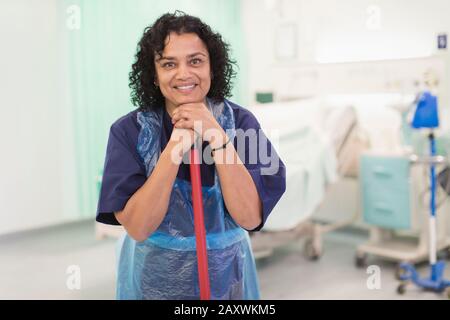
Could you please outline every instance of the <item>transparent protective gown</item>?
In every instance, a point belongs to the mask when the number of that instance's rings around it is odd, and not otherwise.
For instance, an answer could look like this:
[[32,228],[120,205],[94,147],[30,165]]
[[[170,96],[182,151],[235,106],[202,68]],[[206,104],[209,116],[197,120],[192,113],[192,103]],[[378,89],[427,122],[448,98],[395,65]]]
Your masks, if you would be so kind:
[[[156,231],[146,241],[138,242],[126,235],[119,241],[117,295],[117,299],[199,299],[200,293],[199,289],[191,187],[191,182],[177,178],[174,183],[166,216]],[[202,188],[208,259],[211,299],[259,299],[259,290],[254,259],[251,251],[248,233],[236,224],[225,208],[219,181],[216,172],[214,186]],[[138,151],[145,163],[147,176],[151,175],[160,155],[160,138],[162,122],[162,112],[139,112],[138,119],[141,129],[138,140]],[[235,134],[235,122],[231,107],[226,103],[215,104],[207,102],[218,122],[232,139]]]

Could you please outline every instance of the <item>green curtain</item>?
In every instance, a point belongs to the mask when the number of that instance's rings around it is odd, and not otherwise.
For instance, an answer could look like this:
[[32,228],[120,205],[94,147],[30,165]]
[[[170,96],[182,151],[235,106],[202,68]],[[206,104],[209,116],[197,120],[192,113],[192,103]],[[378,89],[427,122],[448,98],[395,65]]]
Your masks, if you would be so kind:
[[73,30],[65,27],[64,37],[67,53],[69,92],[68,105],[71,113],[76,162],[76,183],[79,218],[94,217],[98,198],[99,180],[103,166],[107,140],[110,125],[118,118],[134,109],[130,102],[130,94],[128,86],[128,75],[133,61],[137,43],[145,27],[151,24],[162,14],[179,10],[199,17],[211,26],[215,31],[220,32],[226,41],[231,45],[233,58],[238,62],[239,67],[232,100],[243,105],[247,102],[245,83],[245,56],[240,14],[240,0],[109,0],[63,0],[59,9],[67,19],[70,15],[66,9],[74,5],[80,9],[80,28]]

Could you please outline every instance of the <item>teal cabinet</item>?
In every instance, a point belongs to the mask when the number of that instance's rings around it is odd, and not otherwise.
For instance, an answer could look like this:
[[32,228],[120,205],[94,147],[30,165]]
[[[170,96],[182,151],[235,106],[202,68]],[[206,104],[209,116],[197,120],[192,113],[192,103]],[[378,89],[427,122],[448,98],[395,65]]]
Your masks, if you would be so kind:
[[361,159],[360,172],[363,212],[364,221],[369,224],[390,229],[411,229],[411,223],[410,160],[406,157],[386,157],[367,155],[363,155]]

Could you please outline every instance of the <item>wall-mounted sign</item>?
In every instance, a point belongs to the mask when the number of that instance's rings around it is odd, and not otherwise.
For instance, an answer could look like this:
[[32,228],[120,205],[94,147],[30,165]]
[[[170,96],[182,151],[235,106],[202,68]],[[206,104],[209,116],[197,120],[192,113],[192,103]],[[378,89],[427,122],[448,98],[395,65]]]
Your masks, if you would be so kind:
[[447,49],[447,34],[439,34],[438,37],[438,48],[439,50],[443,50]]

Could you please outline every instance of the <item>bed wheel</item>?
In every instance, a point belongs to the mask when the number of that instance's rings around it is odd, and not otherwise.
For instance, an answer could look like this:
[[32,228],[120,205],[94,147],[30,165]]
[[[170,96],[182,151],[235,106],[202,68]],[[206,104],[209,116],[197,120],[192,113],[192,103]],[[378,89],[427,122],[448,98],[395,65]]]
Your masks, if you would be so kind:
[[319,249],[315,247],[315,246],[312,239],[307,239],[305,242],[304,248],[304,252],[307,258],[314,261],[319,259],[321,255],[321,253]]
[[398,285],[397,289],[397,293],[401,295],[403,295],[406,291],[406,284],[402,283]]
[[401,264],[398,264],[395,271],[395,278],[400,281],[404,281],[405,279],[405,277],[409,277],[411,276],[408,270],[402,267]]

